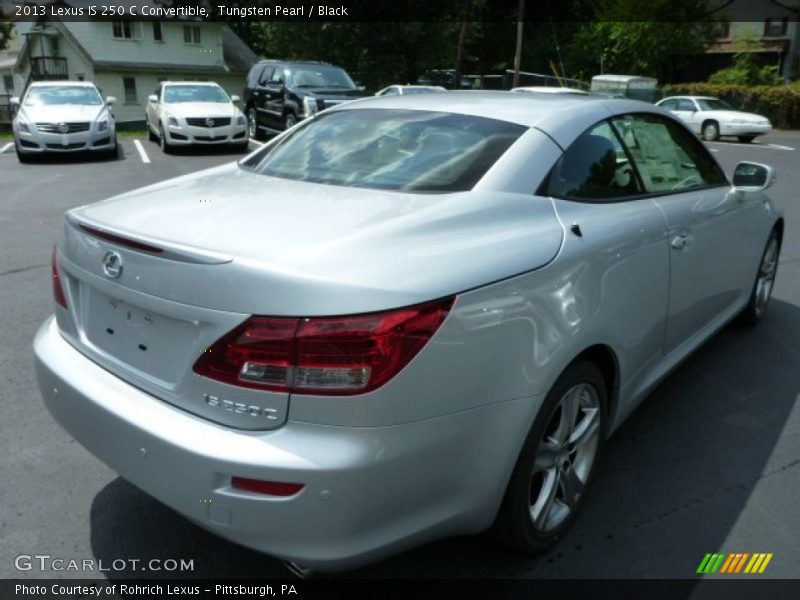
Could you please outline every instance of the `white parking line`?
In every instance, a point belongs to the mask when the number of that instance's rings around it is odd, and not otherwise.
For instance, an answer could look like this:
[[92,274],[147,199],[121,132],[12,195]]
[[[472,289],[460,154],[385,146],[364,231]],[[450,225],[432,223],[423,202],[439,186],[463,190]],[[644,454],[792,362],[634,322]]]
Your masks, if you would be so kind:
[[138,139],[134,139],[133,142],[138,152],[143,163],[147,164],[151,162],[148,156]]
[[719,151],[718,149],[714,148],[710,148],[708,149],[712,152],[718,153]]
[[7,143],[6,145],[1,148],[0,149],[0,154],[2,154],[7,150],[14,144],[11,143]]
[[249,141],[250,142],[255,144],[259,146],[263,146],[264,144],[264,142],[260,142],[254,139],[250,138]]
[[[774,149],[788,151],[794,151],[797,150],[793,147],[782,145],[770,143],[764,144],[760,143],[744,144],[733,144],[725,142],[706,142],[712,144],[719,144],[726,147],[758,148],[763,149]],[[714,149],[710,148],[712,151],[716,151]]]

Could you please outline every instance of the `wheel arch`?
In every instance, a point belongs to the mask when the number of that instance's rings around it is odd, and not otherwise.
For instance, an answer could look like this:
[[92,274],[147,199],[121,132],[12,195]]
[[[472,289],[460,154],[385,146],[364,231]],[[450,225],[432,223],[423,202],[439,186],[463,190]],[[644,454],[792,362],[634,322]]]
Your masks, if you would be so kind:
[[777,233],[779,243],[782,247],[782,243],[784,234],[784,229],[785,225],[783,216],[781,217],[774,223],[773,230]]
[[578,354],[569,364],[573,363],[578,360],[587,360],[596,366],[601,372],[606,385],[608,407],[606,405],[606,430],[604,434],[607,438],[610,433],[611,425],[615,420],[618,401],[620,382],[620,367],[617,355],[611,347],[605,344],[599,343],[588,347]]

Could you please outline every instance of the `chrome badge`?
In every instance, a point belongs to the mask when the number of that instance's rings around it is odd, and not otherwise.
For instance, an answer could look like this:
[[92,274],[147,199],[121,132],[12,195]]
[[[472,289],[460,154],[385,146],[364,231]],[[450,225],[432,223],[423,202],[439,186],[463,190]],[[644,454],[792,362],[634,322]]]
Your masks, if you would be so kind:
[[103,271],[106,276],[113,279],[119,278],[123,269],[122,260],[119,254],[109,250],[102,259]]
[[207,118],[205,124],[206,122],[206,126],[210,128],[213,127],[215,123],[213,119],[209,118]]
[[62,133],[68,133],[70,129],[70,126],[66,123],[59,123],[57,127],[58,131]]

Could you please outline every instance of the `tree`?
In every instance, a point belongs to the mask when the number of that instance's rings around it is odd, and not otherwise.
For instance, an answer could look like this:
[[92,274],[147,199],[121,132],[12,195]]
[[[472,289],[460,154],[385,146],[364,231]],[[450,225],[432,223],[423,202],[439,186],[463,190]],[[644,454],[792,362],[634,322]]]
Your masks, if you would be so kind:
[[13,25],[9,22],[5,22],[5,16],[3,12],[2,8],[0,8],[0,51],[6,48],[10,42],[12,34]]
[[[597,6],[594,22],[583,24],[574,35],[568,51],[573,69],[586,79],[602,71],[623,74],[632,74],[655,77],[662,81],[669,81],[674,73],[690,60],[692,55],[702,53],[714,39],[712,16],[714,12],[706,0],[651,0],[645,3],[638,0],[610,0]],[[637,20],[631,21],[633,15]]]

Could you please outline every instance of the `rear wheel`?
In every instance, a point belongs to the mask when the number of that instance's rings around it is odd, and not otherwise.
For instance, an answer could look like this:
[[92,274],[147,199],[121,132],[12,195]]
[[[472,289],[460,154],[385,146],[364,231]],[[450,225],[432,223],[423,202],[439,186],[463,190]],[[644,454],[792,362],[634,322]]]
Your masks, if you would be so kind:
[[765,247],[748,304],[739,316],[739,322],[745,325],[754,325],[761,320],[771,297],[777,270],[780,252],[780,242],[777,232],[773,230]]
[[713,121],[708,121],[703,124],[702,129],[702,136],[705,141],[715,141],[719,139],[719,127],[717,122]]
[[263,138],[263,134],[261,132],[258,127],[257,120],[257,112],[255,108],[251,107],[247,112],[247,118],[249,133],[249,137],[252,139],[259,140]]
[[573,522],[591,479],[602,443],[607,397],[604,379],[599,369],[592,362],[577,360],[561,375],[547,396],[526,440],[514,470],[492,532],[499,541],[515,550],[527,553],[542,551],[556,542]]

